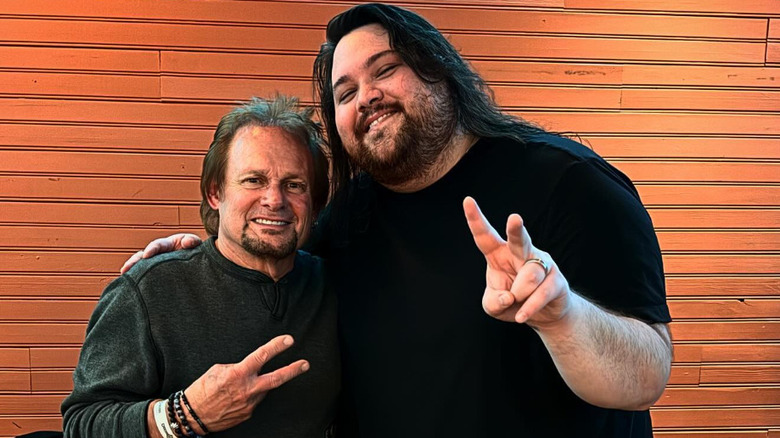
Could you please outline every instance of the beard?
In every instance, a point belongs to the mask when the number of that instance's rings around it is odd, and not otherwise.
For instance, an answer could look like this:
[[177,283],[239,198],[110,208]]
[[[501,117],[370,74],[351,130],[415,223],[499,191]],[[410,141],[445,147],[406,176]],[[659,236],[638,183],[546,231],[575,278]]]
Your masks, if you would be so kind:
[[[294,229],[291,237],[277,246],[256,237],[250,237],[247,233],[248,226],[245,226],[241,238],[241,246],[249,253],[255,256],[266,259],[279,260],[286,258],[297,249],[298,238],[298,234]],[[281,235],[281,232],[278,232],[266,230],[265,233],[276,235]]]
[[[405,108],[399,103],[379,105],[372,112],[385,109],[395,111],[403,117],[394,138],[391,133],[380,131],[374,134],[371,144],[366,143],[366,132],[354,132],[357,143],[356,151],[349,156],[358,167],[371,175],[375,181],[388,186],[397,186],[423,177],[439,160],[442,154],[446,153],[456,130],[457,124],[453,102],[443,84],[436,84],[427,87],[428,94],[417,93],[411,101],[411,108]],[[368,112],[361,117],[358,127],[364,127]],[[389,152],[380,157],[378,151],[389,147]]]

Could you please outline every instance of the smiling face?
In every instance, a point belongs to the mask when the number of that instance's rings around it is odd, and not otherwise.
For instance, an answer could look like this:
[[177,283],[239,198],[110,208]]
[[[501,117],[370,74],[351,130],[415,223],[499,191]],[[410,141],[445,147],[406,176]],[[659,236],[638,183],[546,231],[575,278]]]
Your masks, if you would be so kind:
[[313,219],[311,188],[313,177],[313,160],[309,151],[297,138],[278,127],[264,127],[249,125],[239,129],[231,143],[227,159],[224,184],[221,190],[213,189],[208,198],[210,206],[219,211],[219,226],[217,247],[224,256],[242,266],[256,269],[259,263],[290,263],[294,258],[295,250],[307,240]]
[[332,75],[336,127],[345,149],[355,163],[384,185],[398,185],[421,176],[430,169],[446,149],[455,132],[456,120],[452,103],[444,83],[432,84],[424,82],[390,46],[388,35],[384,28],[375,23],[357,28],[342,38],[334,49]]

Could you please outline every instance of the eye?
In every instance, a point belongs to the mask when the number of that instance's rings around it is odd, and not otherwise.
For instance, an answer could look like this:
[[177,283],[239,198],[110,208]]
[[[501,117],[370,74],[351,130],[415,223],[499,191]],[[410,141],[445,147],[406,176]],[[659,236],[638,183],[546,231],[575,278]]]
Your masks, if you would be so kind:
[[251,186],[258,186],[262,185],[264,181],[262,178],[258,177],[246,177],[241,181],[242,185],[253,187]]
[[307,185],[303,182],[297,181],[291,181],[286,183],[287,188],[290,192],[295,193],[304,193],[306,190]]
[[348,89],[339,95],[337,102],[340,104],[347,102],[354,94],[354,89]]
[[400,65],[398,64],[389,64],[391,65],[384,66],[379,70],[377,72],[377,77],[379,78],[388,76]]

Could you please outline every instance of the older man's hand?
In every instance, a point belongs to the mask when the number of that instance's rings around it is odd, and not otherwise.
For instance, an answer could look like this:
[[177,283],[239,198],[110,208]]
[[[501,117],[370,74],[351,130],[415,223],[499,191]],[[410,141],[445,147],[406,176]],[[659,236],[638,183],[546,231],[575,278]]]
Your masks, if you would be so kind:
[[[293,336],[283,335],[273,339],[250,354],[240,362],[233,364],[218,364],[213,366],[184,391],[193,409],[210,432],[216,432],[230,428],[250,418],[255,407],[266,397],[267,393],[309,370],[309,363],[305,360],[299,360],[267,374],[261,374],[261,369],[269,360],[288,348],[293,344]],[[190,425],[196,429],[200,429],[195,421],[189,418]]]
[[188,249],[196,247],[202,243],[201,238],[195,234],[183,233],[179,233],[170,236],[156,239],[149,243],[144,250],[139,251],[133,254],[123,265],[120,270],[120,274],[123,274],[132,268],[136,263],[142,259],[149,258],[157,254],[184,249]]

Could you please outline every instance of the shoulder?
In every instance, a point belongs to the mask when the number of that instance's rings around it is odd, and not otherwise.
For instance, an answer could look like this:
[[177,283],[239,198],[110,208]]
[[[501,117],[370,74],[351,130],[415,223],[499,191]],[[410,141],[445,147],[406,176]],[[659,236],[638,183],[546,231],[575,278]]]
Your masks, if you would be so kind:
[[172,272],[182,272],[191,269],[189,266],[195,263],[204,256],[205,243],[197,248],[182,250],[156,255],[150,258],[141,260],[128,271],[125,275],[128,279],[137,283],[142,281],[150,276],[155,276],[163,274],[168,275]]
[[323,275],[325,267],[324,260],[320,257],[303,250],[298,250],[296,254],[295,265],[295,269],[299,275]]

